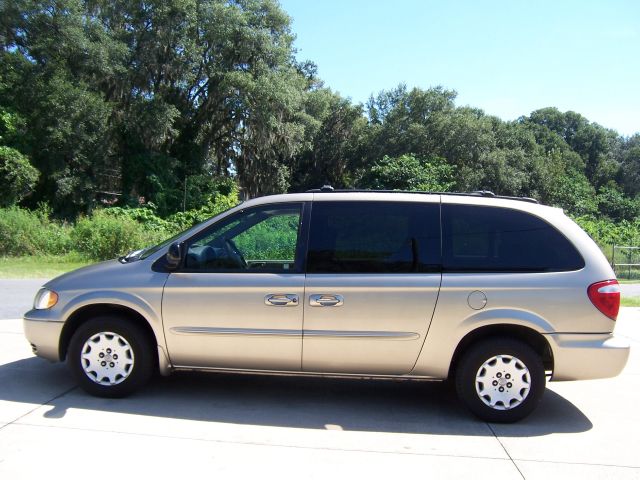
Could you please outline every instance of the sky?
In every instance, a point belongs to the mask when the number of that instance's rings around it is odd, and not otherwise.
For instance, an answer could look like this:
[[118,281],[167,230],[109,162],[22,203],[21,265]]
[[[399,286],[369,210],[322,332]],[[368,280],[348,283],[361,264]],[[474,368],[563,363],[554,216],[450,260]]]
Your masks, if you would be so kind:
[[640,131],[640,0],[512,0],[506,1],[470,0],[280,0],[281,7],[291,16],[298,60],[311,60],[317,64],[319,74],[326,86],[357,103],[365,103],[369,96],[404,83],[409,87],[427,88],[440,85],[458,92],[456,104],[476,107],[506,120],[512,120],[540,108],[554,106],[562,111],[573,110],[593,121],[627,136]]

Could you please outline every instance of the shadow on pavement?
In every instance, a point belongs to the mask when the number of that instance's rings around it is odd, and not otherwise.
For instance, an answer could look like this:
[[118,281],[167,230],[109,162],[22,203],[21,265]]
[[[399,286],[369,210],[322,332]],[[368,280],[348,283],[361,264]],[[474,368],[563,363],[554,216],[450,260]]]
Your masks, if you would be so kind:
[[[43,415],[48,418],[62,418],[70,408],[190,420],[252,425],[320,429],[340,427],[344,430],[418,434],[475,435],[492,436],[492,432],[465,410],[451,389],[439,382],[396,380],[375,380],[194,373],[177,373],[167,378],[157,377],[139,393],[124,399],[95,399],[77,388],[63,395],[73,384],[68,371],[59,364],[51,364],[39,358],[28,358],[0,366],[0,400],[14,402],[41,403],[53,398],[46,404],[52,407]],[[500,436],[534,436],[588,431],[593,424],[575,405],[548,389],[537,411],[525,420],[500,429]]]

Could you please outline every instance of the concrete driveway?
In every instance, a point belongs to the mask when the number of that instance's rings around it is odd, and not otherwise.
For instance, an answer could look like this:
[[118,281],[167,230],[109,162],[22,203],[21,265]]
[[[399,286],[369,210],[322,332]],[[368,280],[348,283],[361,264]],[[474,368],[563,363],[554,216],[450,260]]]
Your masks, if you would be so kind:
[[640,309],[623,309],[617,329],[634,344],[630,361],[622,375],[614,379],[551,384],[538,410],[525,421],[512,425],[486,424],[470,416],[445,386],[431,382],[326,379],[215,374],[177,374],[168,378],[156,378],[145,390],[130,398],[115,400],[90,397],[76,387],[64,365],[52,364],[32,356],[18,320],[0,321],[0,479],[37,478],[64,473],[68,478],[182,478],[196,475],[201,478],[343,478],[358,479],[418,477],[423,478],[526,479],[573,478],[640,478],[640,408]]

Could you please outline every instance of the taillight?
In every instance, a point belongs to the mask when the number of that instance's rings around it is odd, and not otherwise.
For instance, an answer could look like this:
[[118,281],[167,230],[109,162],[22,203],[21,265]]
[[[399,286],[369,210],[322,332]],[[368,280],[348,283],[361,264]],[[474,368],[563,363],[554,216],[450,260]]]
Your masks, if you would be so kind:
[[616,320],[619,311],[620,301],[620,288],[617,280],[607,280],[594,283],[588,287],[587,293],[589,298],[596,308],[605,315],[613,320]]

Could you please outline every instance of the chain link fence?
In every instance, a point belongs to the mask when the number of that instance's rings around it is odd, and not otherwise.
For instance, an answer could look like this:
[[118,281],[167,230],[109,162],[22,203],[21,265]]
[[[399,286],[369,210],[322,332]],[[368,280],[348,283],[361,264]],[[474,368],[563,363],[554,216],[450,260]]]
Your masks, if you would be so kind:
[[611,264],[618,278],[629,279],[640,279],[640,247],[634,246],[627,246],[613,245],[612,251]]

